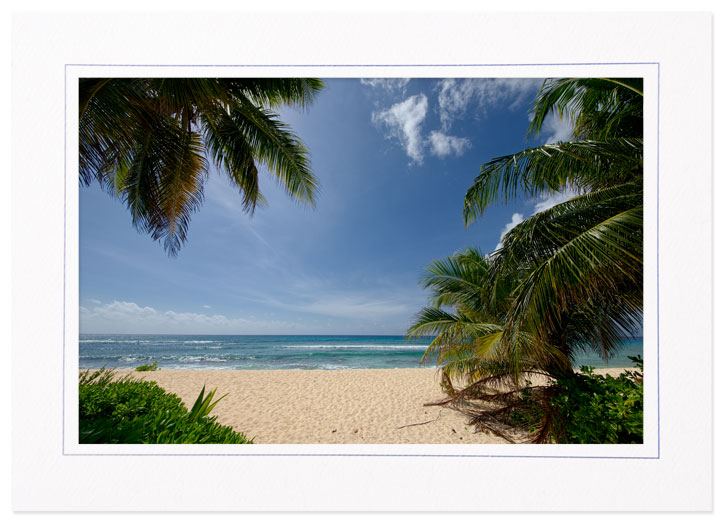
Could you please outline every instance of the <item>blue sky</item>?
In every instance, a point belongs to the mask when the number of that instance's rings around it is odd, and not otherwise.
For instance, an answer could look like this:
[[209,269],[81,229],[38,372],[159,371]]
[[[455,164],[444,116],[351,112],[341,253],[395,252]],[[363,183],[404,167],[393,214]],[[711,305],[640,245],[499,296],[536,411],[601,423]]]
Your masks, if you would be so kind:
[[532,79],[329,79],[313,105],[304,111],[285,109],[280,115],[304,141],[321,188],[314,209],[291,200],[268,173],[260,169],[261,187],[268,204],[250,216],[242,211],[240,194],[212,167],[205,191],[205,205],[192,219],[186,244],[175,259],[167,256],[159,243],[133,229],[127,209],[96,186],[80,189],[80,315],[81,333],[251,334],[403,334],[415,313],[426,303],[426,294],[418,284],[422,271],[433,260],[471,245],[493,252],[503,232],[532,213],[566,199],[566,195],[546,195],[491,208],[477,223],[466,229],[462,219],[463,196],[482,165],[491,158],[542,143],[566,139],[571,132],[566,122],[550,120],[539,138],[527,140],[528,112],[542,80]]

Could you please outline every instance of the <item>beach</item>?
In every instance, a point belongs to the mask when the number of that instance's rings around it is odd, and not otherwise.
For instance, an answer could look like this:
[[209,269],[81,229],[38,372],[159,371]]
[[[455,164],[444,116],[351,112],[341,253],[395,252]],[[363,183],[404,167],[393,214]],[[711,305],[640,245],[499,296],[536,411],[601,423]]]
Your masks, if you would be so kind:
[[[127,373],[145,380],[152,380],[167,391],[178,395],[189,408],[205,385],[207,390],[217,388],[217,396],[228,394],[213,410],[212,415],[217,415],[219,423],[231,426],[259,444],[491,444],[508,442],[494,435],[477,432],[466,423],[466,416],[446,407],[423,405],[446,398],[434,369],[419,368],[393,369],[297,370],[161,370],[146,372],[119,370],[119,375]],[[598,369],[596,372],[615,376],[622,372],[621,368]]]

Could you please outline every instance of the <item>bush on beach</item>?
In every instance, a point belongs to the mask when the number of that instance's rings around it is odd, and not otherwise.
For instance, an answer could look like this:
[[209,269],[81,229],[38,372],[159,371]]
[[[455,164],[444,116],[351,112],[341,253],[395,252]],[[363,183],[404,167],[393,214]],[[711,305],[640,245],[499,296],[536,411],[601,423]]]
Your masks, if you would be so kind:
[[[564,444],[641,444],[643,440],[643,389],[642,360],[640,356],[630,357],[639,371],[627,371],[616,377],[595,374],[592,367],[581,366],[581,373],[557,379],[549,402],[556,413],[557,425],[552,426],[551,437],[553,442]],[[527,387],[521,392],[525,401],[520,409],[511,412],[511,424],[527,427],[530,433],[536,432],[544,413],[544,408],[536,403],[533,387]]]
[[215,390],[205,396],[203,388],[192,410],[188,412],[179,397],[165,391],[154,382],[137,380],[128,375],[119,379],[112,370],[101,369],[96,371],[82,371],[79,380],[79,443],[114,444],[245,444],[254,442],[244,435],[216,422],[217,416],[208,416],[211,410],[221,398],[212,403]]
[[558,390],[551,403],[559,413],[565,424],[565,432],[555,432],[554,439],[559,443],[615,443],[638,444],[643,442],[643,402],[642,359],[630,357],[641,371],[637,372],[628,371],[616,377],[596,375],[591,367],[582,367],[580,374],[557,381]]

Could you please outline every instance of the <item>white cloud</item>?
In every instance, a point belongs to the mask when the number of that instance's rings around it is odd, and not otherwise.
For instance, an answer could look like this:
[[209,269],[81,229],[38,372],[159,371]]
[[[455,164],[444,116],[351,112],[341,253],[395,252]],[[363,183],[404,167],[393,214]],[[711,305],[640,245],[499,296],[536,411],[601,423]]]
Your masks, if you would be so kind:
[[579,195],[576,191],[570,188],[565,188],[565,189],[552,193],[540,195],[535,203],[534,214],[551,208],[556,205],[567,201]]
[[207,309],[211,309],[211,306],[206,304],[202,306],[204,307],[203,308]]
[[[386,290],[337,292],[311,291],[296,293],[282,299],[268,296],[259,301],[266,306],[265,311],[271,308],[288,312],[282,315],[234,317],[218,314],[213,315],[195,312],[162,311],[150,306],[141,306],[134,302],[117,301],[88,308],[83,306],[79,308],[81,333],[148,334],[269,334],[292,333],[332,333],[344,326],[354,330],[363,330],[372,325],[397,327],[392,330],[400,330],[417,309],[424,299],[417,289],[413,294],[408,290],[390,288]],[[324,318],[334,318],[334,329],[330,330],[331,321]]]
[[573,128],[569,119],[562,119],[557,116],[559,115],[551,114],[544,120],[542,127],[541,132],[547,136],[544,144],[552,144],[558,142],[571,140]]
[[[556,192],[543,194],[534,200],[534,214],[539,213],[571,199],[579,195],[576,191],[570,188],[566,188]],[[505,235],[525,219],[523,214],[518,212],[513,214],[510,222],[505,225],[501,232],[500,240],[495,249],[497,250],[503,247],[502,241]]]
[[190,312],[160,311],[148,306],[143,307],[133,302],[116,301],[91,308],[80,307],[80,325],[82,333],[137,333],[156,334],[160,333],[189,334],[200,334],[204,333],[219,334],[282,333],[286,330],[294,331],[302,328],[298,324],[267,319],[247,318],[232,318],[222,315],[208,315]]
[[541,78],[502,78],[493,80],[498,90],[503,92],[503,97],[511,101],[507,109],[514,110],[520,107],[524,103],[529,104],[533,102],[533,98],[542,86],[544,80]]
[[442,130],[447,131],[455,120],[470,114],[471,105],[476,110],[485,114],[490,105],[508,103],[509,109],[516,109],[528,97],[532,97],[541,85],[542,79],[521,79],[517,78],[497,79],[444,79],[438,85],[439,92],[438,101]]
[[360,81],[363,85],[375,88],[381,88],[389,92],[402,91],[404,92],[407,85],[410,80],[409,78],[361,78]]
[[429,136],[428,140],[432,151],[435,155],[441,158],[454,154],[459,157],[462,153],[471,146],[471,142],[469,139],[446,135],[446,134],[440,131],[432,131]]
[[[471,140],[465,137],[459,137],[447,134],[453,123],[458,119],[478,114],[485,114],[491,106],[504,104],[510,109],[514,109],[533,97],[542,83],[541,79],[520,79],[516,78],[498,79],[483,79],[479,78],[455,79],[442,79],[436,85],[438,110],[442,129],[435,131],[431,131],[426,138],[422,128],[428,108],[428,97],[422,93],[412,96],[385,109],[373,112],[372,119],[374,124],[384,127],[387,138],[397,139],[414,164],[422,165],[427,145],[432,154],[442,158],[452,155],[459,156],[472,145]],[[389,95],[404,92],[410,79],[388,79],[375,78],[360,80],[363,85],[382,89]]]
[[428,100],[424,94],[419,94],[410,97],[403,101],[394,105],[387,109],[373,113],[372,120],[374,124],[384,126],[387,130],[387,137],[397,139],[405,149],[407,155],[411,158],[413,163],[421,165],[424,157],[424,141],[421,134],[421,128],[427,112]]
[[500,240],[496,247],[496,251],[497,250],[503,247],[502,241],[505,235],[524,220],[523,214],[519,213],[513,213],[512,217],[510,222],[506,224],[502,231],[501,230]]

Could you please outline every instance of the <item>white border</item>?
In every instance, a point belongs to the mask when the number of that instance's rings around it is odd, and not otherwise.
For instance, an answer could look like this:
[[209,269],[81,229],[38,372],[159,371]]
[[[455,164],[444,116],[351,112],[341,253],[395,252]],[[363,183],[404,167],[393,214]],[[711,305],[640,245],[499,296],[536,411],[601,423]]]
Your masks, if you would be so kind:
[[[135,16],[117,13],[109,16],[21,15],[15,21],[13,88],[14,225],[13,378],[14,505],[20,509],[339,510],[467,510],[544,509],[548,510],[707,509],[711,504],[711,378],[700,372],[711,367],[710,262],[710,185],[711,33],[708,15],[396,15],[199,15]],[[62,330],[63,186],[58,182],[64,160],[63,140],[64,64],[81,63],[323,63],[327,64],[520,63],[523,56],[528,63],[577,62],[659,62],[661,66],[660,246],[662,430],[659,460],[419,457],[261,457],[178,456],[124,457],[63,455],[60,436],[63,389],[60,383]],[[699,366],[681,367],[685,350]],[[273,39],[269,27],[286,37]]]

